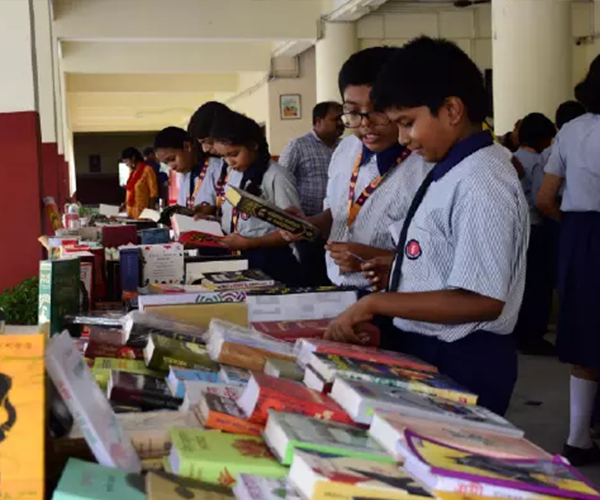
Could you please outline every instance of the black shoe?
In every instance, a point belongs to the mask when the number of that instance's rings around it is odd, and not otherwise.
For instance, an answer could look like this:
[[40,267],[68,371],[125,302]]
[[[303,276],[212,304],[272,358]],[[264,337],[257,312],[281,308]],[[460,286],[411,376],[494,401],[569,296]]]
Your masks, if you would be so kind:
[[555,345],[548,341],[543,339],[539,339],[541,340],[535,342],[523,343],[519,345],[519,349],[521,353],[526,355],[545,356],[556,356],[557,354]]
[[573,466],[578,467],[600,463],[600,449],[594,442],[592,447],[586,449],[574,447],[567,444],[564,445],[562,456],[568,460]]

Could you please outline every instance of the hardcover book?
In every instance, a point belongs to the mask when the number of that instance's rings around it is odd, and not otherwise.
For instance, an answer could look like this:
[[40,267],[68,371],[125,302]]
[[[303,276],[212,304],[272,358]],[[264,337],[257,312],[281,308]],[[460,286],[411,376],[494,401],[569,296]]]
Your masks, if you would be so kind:
[[319,229],[305,220],[289,213],[259,197],[253,195],[245,191],[229,185],[225,195],[228,201],[242,213],[258,218],[290,233],[310,241],[316,241],[320,235]]
[[38,320],[39,324],[49,323],[49,332],[50,336],[60,333],[64,327],[66,315],[76,315],[80,309],[80,259],[65,259],[67,260],[40,261]]
[[146,487],[148,500],[232,500],[235,498],[230,488],[225,487],[198,481],[193,479],[182,477],[162,471],[152,471],[146,477]]
[[146,500],[146,490],[144,480],[141,475],[127,473],[116,469],[107,467],[94,463],[87,462],[74,458],[70,458],[65,468],[61,478],[52,498],[54,500],[111,500],[115,498],[120,498],[130,500]]
[[[483,496],[498,496],[492,493],[497,488],[514,498],[524,498],[527,492],[566,498],[573,498],[587,500],[599,500],[600,492],[574,468],[569,465],[561,456],[550,460],[520,459],[504,459],[475,454],[459,448],[448,446],[416,434],[409,430],[405,434],[406,447],[405,456],[405,469],[433,489],[443,491],[456,491],[462,483],[478,483],[483,486]],[[519,495],[519,491],[526,493]]]
[[251,422],[246,417],[236,403],[236,400],[228,397],[215,394],[205,393],[201,396],[199,404],[194,409],[195,412],[202,424],[207,428],[214,429],[237,434],[260,436],[264,429],[264,425]]
[[279,340],[294,342],[300,338],[322,338],[331,322],[331,319],[322,319],[318,320],[290,321],[256,322],[252,323],[252,327],[257,331],[262,334],[268,335]]
[[7,334],[0,334],[0,498],[26,499],[36,500],[44,498],[45,476],[44,465],[45,415],[44,346],[45,335],[41,334]]
[[439,373],[419,371],[386,364],[354,359],[333,354],[312,353],[307,364],[327,382],[332,382],[337,377],[355,380],[378,383],[394,387],[403,388],[412,392],[435,396],[459,402],[473,405],[477,403],[477,395],[460,386],[448,377]]
[[172,393],[175,397],[183,399],[185,395],[185,381],[196,381],[214,383],[220,383],[220,378],[219,373],[213,371],[205,370],[184,369],[176,367],[171,367],[166,381]]
[[515,437],[522,437],[524,433],[505,419],[482,407],[464,404],[444,399],[418,394],[399,388],[395,388],[376,383],[352,381],[337,377],[333,385],[331,397],[340,404],[357,423],[370,424],[373,417],[373,412],[379,410],[395,412],[424,419],[433,420],[443,423],[450,423],[485,430]]
[[339,500],[352,500],[358,497],[363,498],[397,500],[429,500],[434,498],[423,485],[411,477],[394,463],[375,462],[354,457],[347,457],[314,451],[297,451],[290,470],[289,479],[293,487],[298,490],[303,498],[311,500],[324,500],[328,498],[335,498]]
[[308,416],[345,423],[352,424],[352,420],[338,404],[327,396],[307,388],[299,383],[272,377],[256,371],[250,380],[244,391],[237,401],[238,404],[248,418],[260,423],[266,423],[268,419],[268,413],[271,409],[284,412],[296,413]]
[[344,456],[357,457],[380,462],[395,462],[396,460],[387,454],[384,450],[364,429],[296,414],[271,411],[264,433],[264,439],[283,465],[291,465],[296,450],[312,450]]
[[109,467],[117,467],[129,472],[140,472],[141,464],[130,440],[123,431],[106,397],[94,380],[88,367],[69,334],[65,332],[52,338],[49,343],[45,356],[47,371],[84,436],[99,463]]
[[263,272],[259,270],[247,270],[243,271],[238,271],[218,273],[206,273],[202,281],[202,285],[210,290],[219,291],[235,290],[248,289],[273,286],[276,282]]
[[129,373],[112,371],[107,390],[107,395],[110,401],[118,404],[131,405],[138,407],[143,411],[149,411],[163,409],[169,409],[178,410],[183,401],[173,396],[164,379]]
[[216,374],[219,370],[218,364],[212,361],[206,348],[196,343],[190,343],[153,334],[149,338],[148,343],[144,350],[144,356],[148,368],[159,371],[169,371],[171,366],[192,369],[214,371]]
[[190,477],[211,483],[231,487],[235,486],[239,473],[257,474],[266,477],[279,478],[284,478],[287,472],[287,468],[281,466],[270,452],[261,438],[257,437],[180,428],[175,427],[170,430],[173,446],[169,459],[173,472],[181,476]]

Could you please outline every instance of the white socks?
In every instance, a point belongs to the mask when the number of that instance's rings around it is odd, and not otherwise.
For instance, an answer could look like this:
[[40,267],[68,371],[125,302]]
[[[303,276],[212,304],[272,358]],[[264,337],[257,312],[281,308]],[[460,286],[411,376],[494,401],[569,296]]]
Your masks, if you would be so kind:
[[590,428],[592,415],[598,386],[598,382],[591,381],[575,377],[571,374],[570,383],[570,429],[567,444],[574,447],[581,448],[591,448],[593,444],[590,435]]

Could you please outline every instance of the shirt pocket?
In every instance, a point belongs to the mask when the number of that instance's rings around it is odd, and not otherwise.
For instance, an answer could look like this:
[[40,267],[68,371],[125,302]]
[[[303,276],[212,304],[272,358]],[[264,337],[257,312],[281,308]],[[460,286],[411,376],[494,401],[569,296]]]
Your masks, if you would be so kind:
[[[403,249],[402,278],[400,283],[418,285],[429,279],[431,270],[430,261],[433,251],[431,234],[424,230],[411,225],[409,229]],[[398,234],[402,230],[402,225],[398,228],[394,228]],[[412,285],[411,290],[415,288]]]

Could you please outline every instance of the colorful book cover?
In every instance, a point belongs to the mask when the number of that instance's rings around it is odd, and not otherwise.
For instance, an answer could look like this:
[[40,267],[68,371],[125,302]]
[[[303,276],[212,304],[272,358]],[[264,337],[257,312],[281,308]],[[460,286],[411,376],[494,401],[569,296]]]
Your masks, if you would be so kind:
[[238,478],[238,482],[234,489],[237,500],[300,500],[300,496],[293,490],[285,480],[268,478],[256,475],[244,474],[240,474]]
[[173,445],[170,457],[171,466],[174,472],[181,476],[194,478],[210,483],[231,487],[235,486],[238,474],[243,473],[255,474],[267,477],[280,478],[285,477],[288,470],[279,464],[270,452],[262,439],[257,437],[173,427],[170,432]]
[[178,410],[183,401],[182,399],[174,397],[163,378],[152,377],[123,372],[112,372],[107,389],[107,394],[110,401],[114,403],[139,407],[143,411],[149,411],[163,409],[169,409]]
[[293,361],[285,360],[274,358],[268,358],[265,364],[264,373],[271,376],[299,382],[303,381],[304,375],[304,370]]
[[260,333],[270,336],[279,340],[283,340],[289,342],[294,342],[300,338],[322,338],[331,322],[331,319],[320,319],[318,320],[290,321],[256,322],[252,323],[253,328]]
[[378,499],[397,500],[410,500],[414,499],[429,500],[435,498],[424,487],[405,472],[395,463],[388,463],[376,462],[353,457],[347,457],[314,451],[297,451],[291,468],[289,477],[291,484],[303,494],[301,496],[315,500],[324,500],[329,497],[338,500],[352,500],[357,497]]
[[196,381],[212,383],[219,383],[220,379],[219,372],[204,370],[184,369],[176,367],[171,367],[166,381],[173,395],[179,398],[183,399],[185,395],[185,381]]
[[273,279],[260,270],[247,270],[243,271],[238,271],[218,273],[206,273],[201,283],[210,290],[218,291],[237,290],[249,288],[266,287],[272,286],[276,283]]
[[204,394],[214,394],[236,400],[239,398],[243,391],[242,387],[237,385],[221,383],[194,382],[186,381],[185,383],[185,395],[183,403],[179,410],[184,411],[190,410],[199,404]]
[[121,266],[120,265],[121,283],[121,287],[124,299],[132,299],[138,297],[138,289],[140,285],[140,249],[135,245],[134,247],[123,247],[119,249]]
[[44,494],[45,389],[44,374],[44,334],[31,334],[15,335],[5,334],[0,336],[0,498],[19,500],[43,500]]
[[40,261],[39,286],[39,315],[38,324],[50,323],[49,336],[60,334],[65,325],[64,320],[65,315],[76,315],[80,309],[80,259],[65,259],[67,260]]
[[251,372],[248,370],[225,365],[221,365],[219,375],[222,381],[229,384],[244,386],[247,384],[251,376]]
[[417,459],[428,466],[432,474],[461,480],[494,485],[501,487],[534,492],[546,495],[591,500],[599,500],[600,493],[587,479],[561,457],[550,460],[516,459],[501,459],[477,454],[458,448],[445,445],[437,441],[426,438],[407,430],[404,436],[409,451]]
[[94,463],[87,462],[74,458],[70,458],[66,466],[52,498],[54,500],[74,500],[78,499],[93,500],[110,500],[117,498],[132,500],[146,500],[144,478],[140,475],[128,473]]
[[52,338],[49,343],[45,356],[47,371],[84,436],[99,463],[109,467],[117,467],[129,472],[140,472],[141,464],[130,440],[123,431],[106,397],[94,380],[88,367],[69,334],[65,332]]
[[95,360],[97,358],[109,358],[116,359],[137,360],[143,362],[144,358],[143,353],[143,349],[139,347],[121,346],[106,344],[101,344],[96,342],[90,341],[85,350],[85,354],[87,358]]
[[393,456],[398,456],[397,444],[404,441],[404,432],[409,429],[419,435],[436,440],[446,445],[459,447],[468,451],[500,458],[524,458],[551,459],[550,455],[540,448],[524,438],[517,438],[458,425],[403,415],[395,412],[382,412],[376,411],[369,433],[377,441]]
[[145,245],[140,247],[142,258],[142,285],[146,286],[153,283],[164,284],[180,284],[184,282],[184,252],[183,245],[176,243],[164,245]]
[[96,381],[101,388],[106,388],[110,379],[111,372],[116,371],[123,371],[123,372],[154,377],[164,377],[164,372],[161,372],[147,368],[145,362],[141,360],[122,359],[110,358],[103,358],[99,357],[95,359],[92,373]]
[[396,352],[377,349],[372,347],[338,343],[321,339],[301,339],[296,342],[294,349],[299,364],[304,366],[308,364],[308,360],[313,352],[347,357],[351,359],[362,360],[426,372],[438,372],[436,367],[414,357]]
[[225,487],[198,481],[193,479],[181,477],[167,472],[153,471],[146,476],[146,488],[148,500],[234,500],[234,495],[230,488]]
[[202,370],[209,370],[218,373],[219,369],[219,365],[212,360],[206,348],[200,344],[185,342],[159,335],[153,334],[148,338],[148,343],[144,350],[144,355],[146,363],[149,369],[168,372],[171,366],[175,366],[183,368]]
[[477,395],[464,388],[448,377],[439,373],[419,371],[406,368],[363,360],[358,360],[333,354],[313,353],[309,359],[308,365],[314,368],[328,382],[332,382],[337,376],[353,380],[373,382],[406,389],[413,392],[435,396],[459,402],[473,405],[477,404]]
[[209,292],[205,291],[201,292],[187,292],[183,289],[181,293],[154,293],[146,295],[140,295],[138,298],[138,308],[142,311],[149,307],[169,305],[184,305],[208,303],[240,303],[245,301],[246,297],[245,293],[237,291]]
[[[287,465],[291,464],[296,450],[314,450],[327,453],[363,458],[374,461],[389,462],[395,462],[394,458],[388,455],[377,442],[372,439],[366,430],[351,426],[290,413],[283,413],[271,411],[264,436],[271,449],[275,451],[282,464]],[[280,449],[284,453],[279,453]]]
[[260,436],[264,429],[264,425],[249,421],[237,405],[236,400],[228,397],[215,394],[205,393],[201,398],[200,402],[194,409],[195,414],[206,428],[220,430],[226,432],[245,435]]

